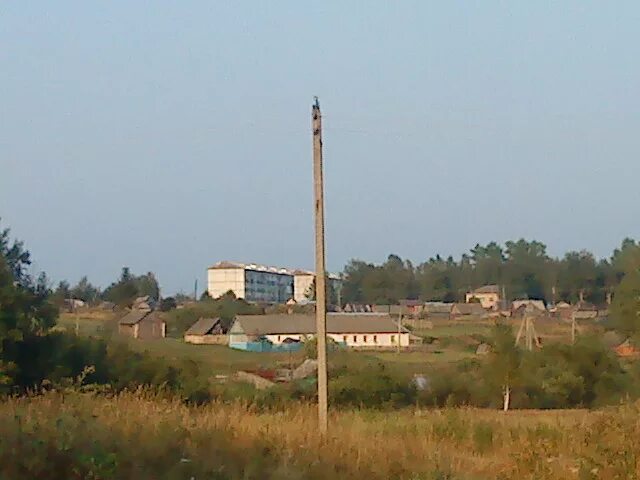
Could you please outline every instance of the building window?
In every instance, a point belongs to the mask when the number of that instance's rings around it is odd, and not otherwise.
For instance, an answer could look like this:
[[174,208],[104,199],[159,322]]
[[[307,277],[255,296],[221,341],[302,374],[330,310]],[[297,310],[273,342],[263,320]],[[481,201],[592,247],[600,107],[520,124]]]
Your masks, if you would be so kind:
[[363,342],[366,343],[367,343],[367,337],[365,334],[363,337]]
[[373,338],[373,342],[376,343],[377,343],[377,335],[374,335]]
[[392,344],[395,343],[395,335],[392,335],[391,338],[391,342]]
[[355,335],[353,335],[353,342],[356,343],[357,343],[357,336]]
[[281,336],[279,334],[277,338],[278,342],[282,341],[281,340]]
[[343,341],[346,345],[347,341],[347,337],[345,334],[343,337]]

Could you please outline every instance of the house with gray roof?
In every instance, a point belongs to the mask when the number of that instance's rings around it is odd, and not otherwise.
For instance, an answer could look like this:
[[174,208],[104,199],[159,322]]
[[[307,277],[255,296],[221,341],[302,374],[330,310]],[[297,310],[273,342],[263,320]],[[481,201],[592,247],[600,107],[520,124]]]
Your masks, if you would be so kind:
[[119,333],[137,339],[147,339],[164,338],[166,335],[166,323],[162,317],[162,313],[156,310],[144,309],[134,309],[121,318],[118,325],[118,329]]
[[228,343],[228,339],[224,332],[224,330],[220,318],[209,318],[201,317],[184,333],[184,340],[186,343],[199,344],[214,344],[223,345]]
[[487,312],[480,303],[456,303],[451,306],[450,315],[451,319],[461,319],[474,318],[479,319],[487,317]]

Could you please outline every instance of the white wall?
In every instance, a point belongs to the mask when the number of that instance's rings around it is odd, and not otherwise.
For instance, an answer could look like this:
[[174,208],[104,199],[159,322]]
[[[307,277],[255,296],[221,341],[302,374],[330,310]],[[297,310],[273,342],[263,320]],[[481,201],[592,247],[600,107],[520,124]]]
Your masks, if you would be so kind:
[[299,275],[294,275],[294,300],[299,303],[303,302],[307,299],[305,294],[311,286],[313,282],[315,275]]
[[[399,337],[397,333],[379,333],[373,334],[369,333],[365,334],[361,333],[330,334],[326,335],[338,343],[345,343],[348,347],[369,348],[384,348],[397,347],[398,343],[398,338],[400,338],[400,347],[409,347],[409,333],[401,333]],[[281,344],[287,338],[303,341],[308,337],[312,337],[314,335],[296,334],[265,335],[273,344]]]
[[499,295],[495,293],[490,293],[486,294],[480,293],[467,293],[465,297],[465,303],[470,303],[471,299],[476,298],[480,301],[481,306],[486,309],[492,309],[497,308],[499,301]]
[[243,268],[237,268],[219,269],[208,269],[208,281],[207,288],[209,295],[213,298],[219,297],[231,289],[238,298],[245,298],[245,276]]

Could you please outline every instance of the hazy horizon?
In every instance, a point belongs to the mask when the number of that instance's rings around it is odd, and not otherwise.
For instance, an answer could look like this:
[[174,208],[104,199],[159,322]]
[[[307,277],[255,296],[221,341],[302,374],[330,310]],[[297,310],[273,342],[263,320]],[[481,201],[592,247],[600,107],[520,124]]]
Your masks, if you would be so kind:
[[323,112],[328,270],[339,271],[351,257],[380,263],[392,252],[417,263],[437,254],[458,257],[477,243],[523,239],[544,241],[553,257],[585,248],[600,258],[609,256],[625,237],[639,238],[640,193],[637,189],[640,115],[639,4],[624,1],[605,7],[598,2],[472,3],[388,2],[347,3],[158,2],[153,5],[118,1],[105,4],[63,1],[3,4],[0,11],[0,86],[4,96],[0,133],[0,222],[32,252],[35,269],[74,283],[83,275],[103,287],[116,279],[124,265],[136,273],[155,272],[165,292],[192,291],[195,277],[204,286],[206,268],[221,259],[312,269],[313,239],[310,110],[314,95],[318,95]]

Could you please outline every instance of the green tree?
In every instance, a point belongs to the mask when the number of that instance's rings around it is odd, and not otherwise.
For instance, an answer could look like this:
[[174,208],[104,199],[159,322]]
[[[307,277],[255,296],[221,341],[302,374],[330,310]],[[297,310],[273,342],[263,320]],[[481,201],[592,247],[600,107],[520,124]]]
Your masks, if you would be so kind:
[[482,285],[497,284],[502,283],[505,258],[503,250],[501,246],[495,242],[491,242],[485,246],[478,244],[471,250],[471,259],[474,268],[473,285],[477,287]]
[[458,268],[457,264],[451,256],[445,260],[439,254],[432,258],[417,267],[416,279],[419,286],[420,298],[426,301],[434,301],[453,302],[459,300],[456,272]]
[[[328,305],[338,306],[339,293],[338,290],[340,287],[340,283],[332,281],[327,274],[325,283],[326,289],[326,299]],[[316,284],[315,277],[305,293],[306,298],[311,301],[316,301]]]
[[154,300],[158,300],[160,295],[160,291],[159,286],[154,274],[152,272],[148,272],[147,274],[135,277],[133,279],[135,287],[137,292],[137,296],[148,296]]
[[84,301],[88,303],[90,302],[94,302],[99,298],[100,292],[98,288],[91,284],[88,280],[87,276],[83,276],[75,286],[70,289],[70,294],[72,298],[79,299]]
[[520,378],[520,366],[522,359],[522,354],[515,344],[515,338],[511,326],[504,324],[498,324],[492,329],[491,352],[488,361],[485,366],[485,378],[487,378],[495,390],[500,390],[503,402],[503,410],[506,411],[510,408],[512,390],[518,382]]
[[150,272],[144,275],[138,276],[133,275],[128,267],[123,267],[119,280],[113,283],[104,291],[103,296],[104,299],[115,303],[120,306],[130,306],[137,297],[149,295],[153,300],[158,300],[160,294],[159,285],[153,273]]
[[371,264],[355,259],[351,259],[344,269],[343,298],[343,303],[349,303],[362,304],[366,303],[371,299],[365,298],[364,284],[366,279],[375,271],[375,266]]
[[57,317],[57,310],[49,300],[50,292],[46,276],[42,273],[34,283],[28,272],[30,261],[30,255],[21,242],[10,241],[8,228],[0,231],[0,389],[10,387],[24,367],[25,362],[31,361],[36,352],[25,352],[25,348],[33,338],[39,337],[54,325]]
[[51,297],[52,302],[59,307],[63,307],[65,299],[71,298],[71,289],[69,283],[65,280],[61,280],[58,284]]
[[611,315],[615,328],[622,333],[628,336],[634,337],[636,340],[640,340],[640,269],[633,268],[625,274],[622,280],[616,289],[611,308]]
[[596,287],[596,283],[598,274],[597,263],[592,253],[583,250],[579,252],[567,252],[558,265],[558,294],[561,299],[574,303],[582,296],[586,299],[592,299],[597,296]]
[[118,281],[113,283],[105,289],[103,296],[105,300],[110,301],[120,306],[130,306],[138,295],[138,291],[135,280],[128,267],[123,267]]
[[546,277],[548,273],[551,262],[546,252],[546,245],[540,242],[521,239],[517,241],[509,241],[505,242],[506,249],[505,278],[509,297],[514,298],[550,299],[552,286]]

